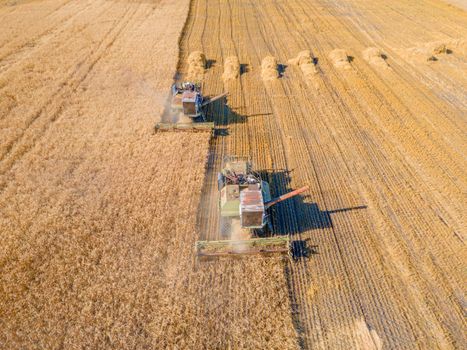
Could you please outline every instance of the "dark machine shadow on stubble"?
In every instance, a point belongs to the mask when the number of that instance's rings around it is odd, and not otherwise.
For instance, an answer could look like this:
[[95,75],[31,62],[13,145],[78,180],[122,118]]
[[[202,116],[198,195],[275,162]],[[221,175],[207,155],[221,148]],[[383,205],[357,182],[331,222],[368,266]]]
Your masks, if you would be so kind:
[[[312,201],[309,193],[305,192],[300,195],[294,197],[275,205],[268,210],[272,225],[272,230],[274,235],[289,235],[292,237],[312,230],[319,229],[333,228],[334,226],[331,215],[355,210],[366,209],[366,205],[328,210],[320,208],[318,203]],[[290,186],[290,177],[291,171],[283,169],[281,170],[263,170],[259,172],[262,178],[269,182],[272,199],[297,189]],[[317,250],[307,244],[307,242],[297,240],[292,243],[297,245],[297,251],[308,251],[312,253],[317,253]],[[306,245],[306,247],[300,247],[300,245]]]

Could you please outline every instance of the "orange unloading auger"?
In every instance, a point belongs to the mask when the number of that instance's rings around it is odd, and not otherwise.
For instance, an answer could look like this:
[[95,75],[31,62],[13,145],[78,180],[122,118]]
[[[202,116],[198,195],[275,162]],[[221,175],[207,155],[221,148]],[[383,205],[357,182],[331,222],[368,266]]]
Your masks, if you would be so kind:
[[267,209],[276,204],[290,198],[300,194],[308,190],[309,188],[309,186],[305,186],[303,187],[285,194],[270,201],[265,203],[265,209]]

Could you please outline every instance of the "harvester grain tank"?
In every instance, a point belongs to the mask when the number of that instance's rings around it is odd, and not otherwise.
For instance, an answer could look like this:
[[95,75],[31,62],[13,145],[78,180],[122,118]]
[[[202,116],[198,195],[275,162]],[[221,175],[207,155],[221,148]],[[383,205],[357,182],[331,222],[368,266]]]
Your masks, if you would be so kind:
[[[229,227],[230,239],[215,241],[198,241],[195,246],[198,257],[214,257],[234,255],[268,254],[279,253],[290,253],[290,243],[288,236],[280,236],[264,237],[271,225],[268,210],[271,206],[302,193],[308,190],[308,186],[302,187],[272,200],[268,182],[262,180],[260,175],[253,170],[251,162],[244,158],[231,157],[224,160],[224,165],[218,176],[219,204],[220,222]],[[234,232],[236,230],[242,230],[241,234]]]
[[227,92],[211,98],[207,98],[203,96],[200,85],[192,82],[184,82],[182,83],[177,83],[172,86],[171,93],[170,107],[166,109],[162,118],[162,122],[157,123],[154,131],[212,131],[215,123],[207,121],[206,114],[208,105],[227,96]]

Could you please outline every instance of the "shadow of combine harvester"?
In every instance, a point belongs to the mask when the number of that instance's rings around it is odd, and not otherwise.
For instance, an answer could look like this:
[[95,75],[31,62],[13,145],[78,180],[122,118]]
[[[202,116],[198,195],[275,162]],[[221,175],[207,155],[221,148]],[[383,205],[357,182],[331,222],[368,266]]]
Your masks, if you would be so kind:
[[[324,229],[333,227],[332,215],[339,213],[363,209],[368,208],[365,205],[352,207],[329,210],[322,210],[316,202],[309,201],[310,195],[307,194],[295,197],[292,201],[281,203],[273,207],[271,211],[272,225],[276,235],[288,235],[292,236],[316,229]],[[271,192],[273,196],[293,190],[290,186],[290,175],[292,171],[284,170],[279,170],[273,171],[269,170],[265,170],[261,172],[268,180],[271,185]]]

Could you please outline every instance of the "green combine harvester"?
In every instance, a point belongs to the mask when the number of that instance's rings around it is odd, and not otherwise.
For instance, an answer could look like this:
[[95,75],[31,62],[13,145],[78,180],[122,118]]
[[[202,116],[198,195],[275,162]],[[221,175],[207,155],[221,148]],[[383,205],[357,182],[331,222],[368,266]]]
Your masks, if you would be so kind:
[[207,107],[214,102],[223,98],[229,94],[227,92],[211,98],[206,98],[202,95],[200,85],[192,82],[184,82],[180,84],[178,82],[172,86],[170,107],[164,111],[161,122],[156,123],[155,128],[155,132],[164,131],[172,131],[213,132],[214,126],[214,122],[208,122],[206,116]]
[[224,162],[223,170],[218,174],[219,206],[219,212],[221,224],[221,236],[227,236],[228,239],[213,241],[196,241],[195,246],[196,253],[199,258],[251,255],[259,254],[264,255],[291,254],[291,245],[288,236],[280,236],[264,237],[270,230],[271,224],[267,209],[278,203],[302,193],[308,190],[308,186],[302,187],[272,200],[268,182],[261,179],[260,175],[253,171],[251,162],[244,158],[236,157],[229,157]]

